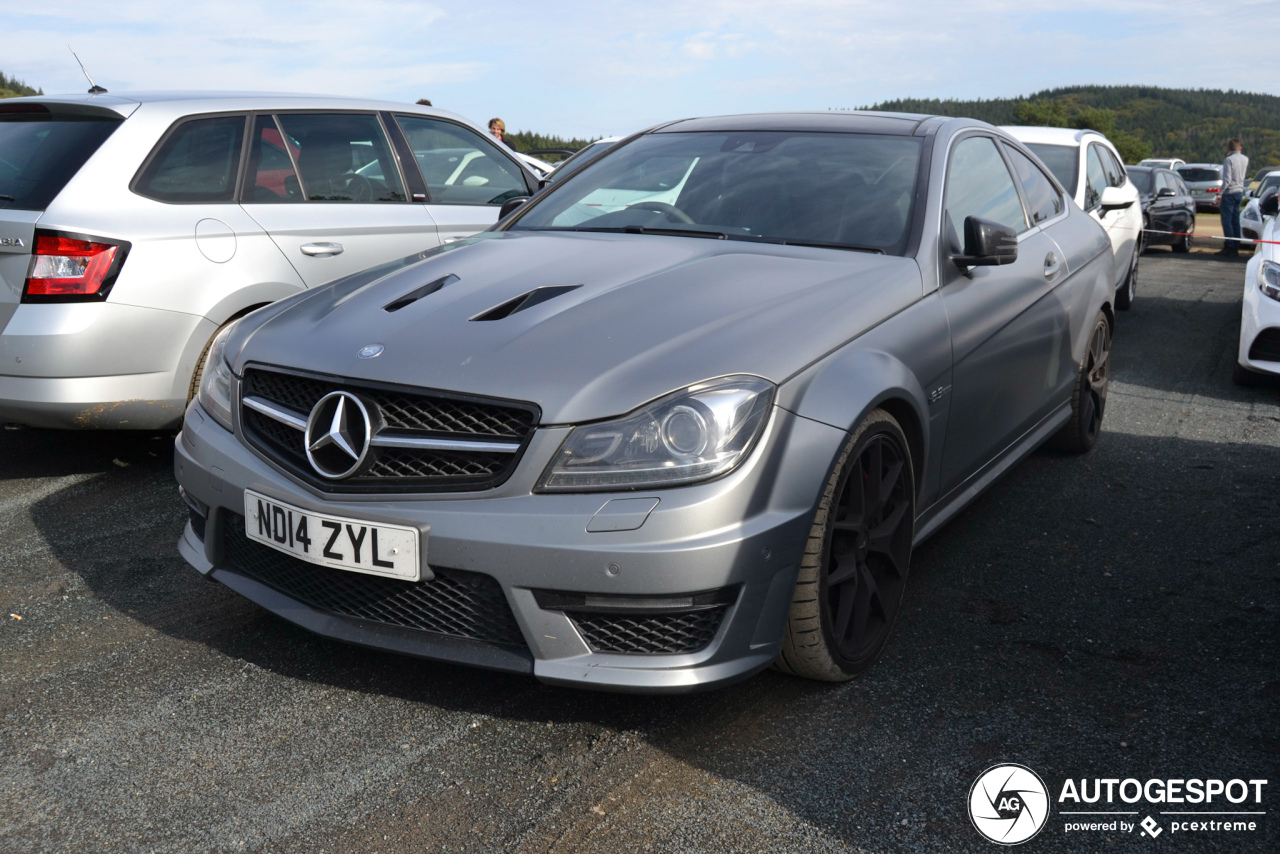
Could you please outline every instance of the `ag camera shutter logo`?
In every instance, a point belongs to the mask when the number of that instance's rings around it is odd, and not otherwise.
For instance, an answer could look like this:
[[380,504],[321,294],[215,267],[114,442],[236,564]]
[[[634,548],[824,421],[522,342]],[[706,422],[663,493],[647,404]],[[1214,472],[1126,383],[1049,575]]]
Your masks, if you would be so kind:
[[988,769],[977,778],[970,790],[968,804],[970,818],[978,832],[991,842],[1006,845],[1020,844],[1036,836],[1047,823],[1049,812],[1048,790],[1042,779],[1032,769],[1016,764],[1000,764]]

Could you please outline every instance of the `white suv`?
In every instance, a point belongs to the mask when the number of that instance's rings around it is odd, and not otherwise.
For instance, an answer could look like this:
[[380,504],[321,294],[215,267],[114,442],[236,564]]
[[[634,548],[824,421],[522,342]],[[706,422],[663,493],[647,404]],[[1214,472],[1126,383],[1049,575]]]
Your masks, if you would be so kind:
[[0,101],[0,421],[55,428],[173,428],[180,423],[203,352],[219,327],[249,311],[303,290],[473,234],[495,224],[504,201],[536,192],[539,179],[479,127],[455,115],[416,105],[313,96],[161,93],[140,95],[41,96]]
[[1138,189],[1129,179],[1118,152],[1106,137],[1096,131],[1043,127],[1010,126],[1002,128],[1027,146],[1050,170],[1078,205],[1105,228],[1110,238],[1115,263],[1116,308],[1124,310],[1130,308],[1136,292],[1143,221]]

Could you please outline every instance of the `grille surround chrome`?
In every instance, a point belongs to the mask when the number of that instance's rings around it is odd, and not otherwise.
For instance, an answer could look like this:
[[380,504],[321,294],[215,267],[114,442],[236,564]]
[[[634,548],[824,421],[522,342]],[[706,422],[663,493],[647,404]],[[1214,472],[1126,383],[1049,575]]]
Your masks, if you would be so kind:
[[[534,404],[316,374],[260,364],[249,364],[236,384],[237,434],[248,447],[278,469],[319,490],[332,493],[418,493],[487,491],[500,485],[512,475],[539,424],[540,410]],[[374,424],[369,453],[363,464],[344,477],[335,479],[317,472],[307,457],[304,437],[314,398],[318,399],[341,390],[357,396],[369,410]]]

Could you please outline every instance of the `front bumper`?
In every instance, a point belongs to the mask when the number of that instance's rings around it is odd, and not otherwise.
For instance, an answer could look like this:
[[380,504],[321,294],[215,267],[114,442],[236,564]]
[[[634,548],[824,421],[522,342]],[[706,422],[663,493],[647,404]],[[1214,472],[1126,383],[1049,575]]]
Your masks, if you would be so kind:
[[1264,253],[1257,251],[1247,264],[1242,305],[1241,328],[1238,349],[1238,361],[1241,366],[1260,373],[1280,374],[1280,302],[1263,294],[1257,284]]
[[[751,459],[725,478],[693,486],[627,493],[533,494],[533,484],[567,434],[567,428],[539,428],[511,479],[486,493],[397,496],[324,495],[279,471],[192,404],[175,448],[175,473],[190,502],[207,514],[186,527],[178,548],[192,566],[277,614],[318,634],[361,645],[439,660],[528,673],[545,682],[623,691],[676,692],[712,687],[743,678],[769,665],[776,656],[818,494],[845,433],[777,408]],[[443,574],[481,573],[497,582],[523,643],[495,643],[397,626],[316,607],[243,571],[229,554],[246,488],[319,513],[417,527],[423,532],[427,564]],[[692,653],[644,654],[594,651],[573,614],[538,604],[547,591],[596,597],[669,597],[721,591],[727,605],[709,643]],[[657,505],[635,530],[587,532],[590,520],[608,501],[619,498],[658,498]]]

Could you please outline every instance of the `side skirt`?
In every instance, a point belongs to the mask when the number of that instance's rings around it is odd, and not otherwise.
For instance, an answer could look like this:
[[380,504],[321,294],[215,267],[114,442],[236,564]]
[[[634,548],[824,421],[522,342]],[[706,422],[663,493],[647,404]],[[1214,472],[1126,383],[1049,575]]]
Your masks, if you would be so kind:
[[933,534],[987,488],[1050,437],[1071,419],[1071,405],[1069,400],[1044,418],[968,479],[917,517],[913,546],[917,546]]

